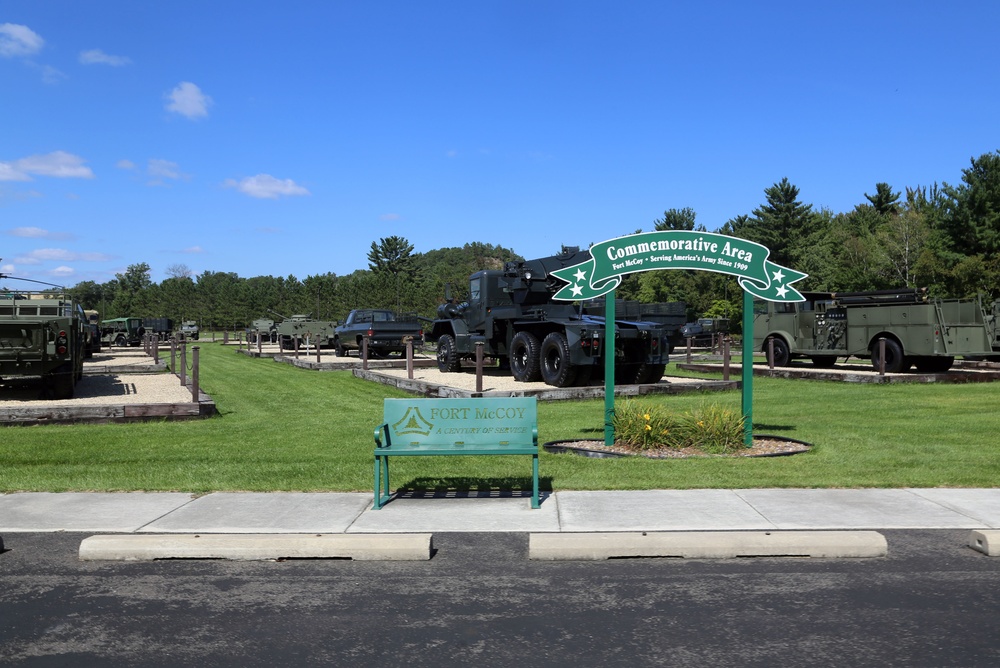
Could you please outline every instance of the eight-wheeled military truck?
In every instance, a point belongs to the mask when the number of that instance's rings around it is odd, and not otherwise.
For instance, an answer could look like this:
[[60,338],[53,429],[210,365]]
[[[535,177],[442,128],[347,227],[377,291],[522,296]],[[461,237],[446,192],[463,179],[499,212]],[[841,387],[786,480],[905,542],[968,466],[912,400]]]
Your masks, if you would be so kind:
[[880,340],[885,339],[885,371],[890,372],[906,371],[912,366],[923,372],[944,372],[952,366],[955,356],[978,356],[992,353],[989,331],[981,299],[945,300],[930,297],[926,289],[902,289],[862,292],[803,292],[804,302],[754,302],[754,348],[767,354],[772,348],[774,366],[786,366],[795,357],[807,357],[818,367],[831,367],[839,357],[870,358],[874,369],[880,369]]
[[4,292],[0,296],[0,381],[40,380],[43,388],[42,396],[53,399],[68,399],[74,396],[75,384],[82,376],[87,319],[80,305],[76,303],[64,292]]
[[561,387],[587,384],[593,375],[604,373],[604,355],[610,350],[616,359],[616,381],[622,383],[653,383],[662,378],[669,355],[669,341],[665,328],[654,322],[619,320],[614,321],[613,343],[605,340],[605,318],[585,313],[579,303],[555,301],[551,298],[565,283],[550,272],[590,260],[589,252],[565,246],[559,255],[522,262],[507,262],[503,270],[485,270],[471,274],[468,302],[442,304],[426,338],[437,341],[438,368],[445,372],[459,371],[462,359],[475,359],[477,343],[483,343],[483,355],[498,359],[502,367],[508,367],[516,380],[524,382],[542,380],[550,385]]
[[287,318],[276,326],[276,334],[279,345],[282,350],[291,350],[295,348],[297,339],[299,348],[310,347],[330,348],[334,346],[336,321],[323,321],[312,319],[311,314],[297,314]]
[[392,353],[404,354],[407,341],[411,341],[415,347],[423,344],[422,327],[417,315],[412,313],[397,313],[391,310],[373,309],[355,309],[349,313],[344,323],[336,327],[334,344],[337,356],[347,356],[351,350],[361,351],[364,338],[368,338],[368,354],[373,357],[385,357]]

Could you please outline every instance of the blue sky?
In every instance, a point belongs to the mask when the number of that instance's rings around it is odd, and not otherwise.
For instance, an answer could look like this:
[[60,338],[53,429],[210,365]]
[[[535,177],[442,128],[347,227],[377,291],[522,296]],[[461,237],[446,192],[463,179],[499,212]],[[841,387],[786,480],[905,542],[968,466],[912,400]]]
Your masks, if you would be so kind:
[[650,228],[666,209],[690,207],[710,231],[764,203],[764,189],[786,177],[799,188],[802,202],[848,212],[883,180],[897,190],[940,182],[958,183],[971,158],[1000,149],[1000,64],[995,45],[1000,2],[595,2],[584,0],[312,2],[4,0],[0,16],[0,272],[70,285],[86,279],[105,283],[132,263],[147,262],[157,283],[170,267],[276,276],[349,273],[366,267],[371,242],[394,234],[407,238],[419,252],[476,241],[500,244],[530,258],[550,255],[563,244],[584,245]]

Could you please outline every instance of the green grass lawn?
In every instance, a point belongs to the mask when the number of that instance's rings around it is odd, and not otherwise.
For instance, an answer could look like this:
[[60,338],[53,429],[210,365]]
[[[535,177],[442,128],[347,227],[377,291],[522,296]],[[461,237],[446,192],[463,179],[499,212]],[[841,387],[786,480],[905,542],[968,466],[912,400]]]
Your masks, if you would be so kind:
[[[200,380],[204,390],[216,400],[220,415],[206,420],[102,425],[0,427],[0,491],[76,491],[173,490],[200,493],[238,490],[371,491],[373,472],[373,430],[380,422],[383,397],[406,395],[393,388],[356,379],[348,372],[317,372],[244,356],[212,342],[202,342]],[[791,487],[992,487],[1000,485],[1000,383],[872,385],[818,381],[754,378],[754,432],[790,437],[814,444],[812,452],[785,457],[649,460],[644,458],[600,459],[542,453],[540,468],[544,487],[559,490]],[[528,457],[399,458],[393,462],[393,485],[430,489],[440,485],[521,488],[531,482]],[[603,400],[539,403],[539,442],[603,437]],[[684,410],[709,401],[740,409],[740,391],[653,397],[648,400]]]

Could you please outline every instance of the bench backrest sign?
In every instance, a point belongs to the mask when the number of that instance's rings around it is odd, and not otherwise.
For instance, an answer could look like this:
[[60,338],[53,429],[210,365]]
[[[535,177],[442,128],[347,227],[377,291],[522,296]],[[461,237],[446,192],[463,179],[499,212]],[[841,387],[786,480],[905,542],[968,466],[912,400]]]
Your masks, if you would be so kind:
[[533,443],[537,414],[535,398],[514,398],[438,399],[384,399],[384,421],[389,427],[387,442],[394,448],[427,446],[444,444],[494,447],[508,445],[524,447]]

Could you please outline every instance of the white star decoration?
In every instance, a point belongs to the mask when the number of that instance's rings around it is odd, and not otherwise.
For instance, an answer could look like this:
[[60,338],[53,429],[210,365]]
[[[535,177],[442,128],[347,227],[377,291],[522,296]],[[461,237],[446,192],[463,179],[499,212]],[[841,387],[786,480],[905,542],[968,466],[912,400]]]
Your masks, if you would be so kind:
[[581,294],[582,292],[582,288],[579,284],[574,284],[571,290],[573,296],[577,296]]
[[587,277],[582,269],[578,269],[576,273],[574,274],[574,278],[578,281],[582,282]]
[[784,277],[783,273],[780,269],[772,274],[775,281],[780,283]]
[[783,297],[787,294],[788,290],[785,286],[781,286],[776,289],[777,294],[779,297]]

